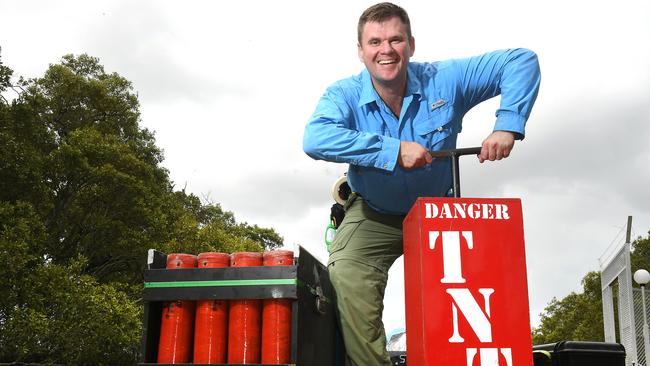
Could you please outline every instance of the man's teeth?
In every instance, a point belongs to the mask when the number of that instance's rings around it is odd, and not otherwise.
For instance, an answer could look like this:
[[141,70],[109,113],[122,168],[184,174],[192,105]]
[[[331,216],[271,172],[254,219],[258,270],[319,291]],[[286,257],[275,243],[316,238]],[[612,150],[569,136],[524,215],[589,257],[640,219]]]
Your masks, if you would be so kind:
[[381,65],[385,65],[395,63],[395,61],[393,60],[381,60],[383,61],[379,61],[380,66]]

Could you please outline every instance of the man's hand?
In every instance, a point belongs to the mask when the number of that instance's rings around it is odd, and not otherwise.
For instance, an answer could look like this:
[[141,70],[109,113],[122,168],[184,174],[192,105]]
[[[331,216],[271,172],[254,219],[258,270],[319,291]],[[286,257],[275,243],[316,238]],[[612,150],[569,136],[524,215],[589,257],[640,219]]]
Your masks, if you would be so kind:
[[482,163],[487,160],[493,161],[496,160],[500,160],[509,156],[514,145],[515,137],[514,133],[507,131],[493,131],[483,142],[481,152],[478,156],[480,162]]
[[405,141],[400,141],[400,149],[398,159],[398,164],[404,168],[407,169],[419,168],[431,163],[433,159],[427,150],[421,145],[415,142]]

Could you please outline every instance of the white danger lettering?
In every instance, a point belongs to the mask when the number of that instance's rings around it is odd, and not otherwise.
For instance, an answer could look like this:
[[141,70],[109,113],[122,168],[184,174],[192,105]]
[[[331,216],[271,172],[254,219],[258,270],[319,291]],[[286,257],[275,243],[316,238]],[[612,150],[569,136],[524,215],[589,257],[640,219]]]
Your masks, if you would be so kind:
[[478,203],[445,203],[441,204],[431,203],[425,203],[425,219],[432,219],[438,218],[447,219],[464,219],[468,218],[475,219],[500,220],[509,220],[508,206],[504,204]]

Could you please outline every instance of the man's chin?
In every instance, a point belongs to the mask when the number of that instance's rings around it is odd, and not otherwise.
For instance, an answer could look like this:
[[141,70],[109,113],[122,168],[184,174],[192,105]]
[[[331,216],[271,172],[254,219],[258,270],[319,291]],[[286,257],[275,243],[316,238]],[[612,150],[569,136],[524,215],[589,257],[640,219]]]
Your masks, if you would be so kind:
[[397,74],[392,74],[394,73],[388,74],[385,73],[383,74],[374,75],[373,78],[376,82],[382,85],[389,86],[397,83],[399,79]]

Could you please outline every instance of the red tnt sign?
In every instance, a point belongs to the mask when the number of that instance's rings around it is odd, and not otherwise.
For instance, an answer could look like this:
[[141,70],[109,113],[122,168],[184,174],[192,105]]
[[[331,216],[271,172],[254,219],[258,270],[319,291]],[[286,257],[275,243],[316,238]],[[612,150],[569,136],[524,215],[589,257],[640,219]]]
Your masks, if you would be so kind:
[[407,354],[409,364],[421,366],[525,366],[533,364],[521,203],[519,199],[425,198],[419,198],[404,221],[404,257],[406,308]]

